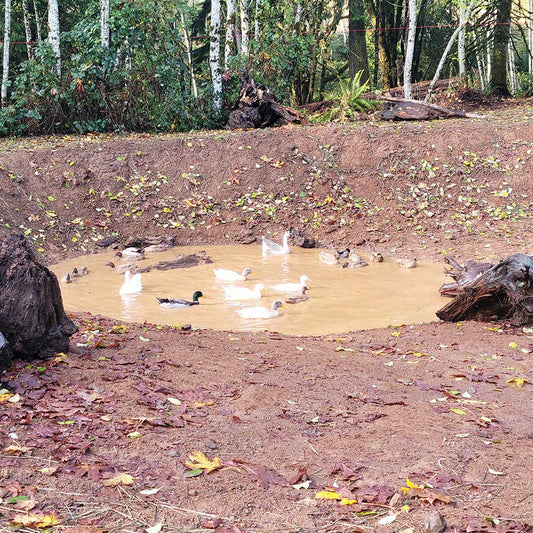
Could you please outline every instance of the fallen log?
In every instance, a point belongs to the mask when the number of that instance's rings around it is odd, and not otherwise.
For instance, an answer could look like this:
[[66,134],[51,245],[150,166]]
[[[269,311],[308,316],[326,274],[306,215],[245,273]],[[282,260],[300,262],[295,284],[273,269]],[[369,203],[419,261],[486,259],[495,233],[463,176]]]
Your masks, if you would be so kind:
[[305,117],[292,108],[281,105],[269,91],[267,87],[254,81],[249,75],[247,69],[244,69],[241,79],[242,83],[239,98],[234,105],[229,117],[227,124],[227,129],[239,129],[262,128],[277,125],[285,125],[290,123],[299,124],[307,123]]
[[430,120],[444,118],[484,118],[484,116],[451,109],[421,101],[413,100],[409,100],[397,97],[387,96],[382,96],[379,98],[385,102],[384,108],[381,112],[381,118],[385,120]]
[[189,268],[203,264],[208,264],[212,263],[211,258],[207,255],[205,251],[201,251],[194,254],[183,255],[179,255],[173,259],[165,261],[160,261],[153,265],[135,269],[135,273],[144,273],[149,272],[152,270],[169,270],[181,268]]
[[456,260],[449,256],[445,256],[445,262],[452,267],[449,269],[444,269],[444,273],[455,281],[451,283],[443,284],[439,289],[439,293],[443,296],[453,297],[460,293],[463,287],[471,283],[494,265],[491,263],[478,263],[472,260],[467,261],[464,265],[460,265]]
[[9,365],[11,356],[26,359],[47,357],[57,352],[66,352],[69,347],[69,337],[77,331],[76,325],[65,315],[58,281],[55,275],[49,269],[38,263],[32,250],[25,238],[21,235],[12,235],[0,240],[0,303],[0,331],[7,342],[2,342],[0,348],[0,368]]
[[485,271],[468,284],[461,286],[459,291],[453,300],[436,313],[440,319],[454,322],[466,320],[488,321],[499,320],[508,320],[514,325],[519,326],[533,323],[533,257],[523,254],[515,254]]

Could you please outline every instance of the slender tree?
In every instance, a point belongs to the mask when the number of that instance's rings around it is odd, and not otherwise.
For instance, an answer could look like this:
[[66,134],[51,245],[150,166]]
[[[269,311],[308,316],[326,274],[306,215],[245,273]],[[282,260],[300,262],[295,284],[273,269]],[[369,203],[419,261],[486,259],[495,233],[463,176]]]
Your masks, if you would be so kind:
[[56,69],[58,77],[61,77],[61,64],[60,41],[59,13],[58,0],[49,0],[48,13],[48,25],[49,33],[48,38],[55,56],[56,56]]
[[242,54],[247,58],[249,55],[250,26],[249,11],[249,2],[246,0],[239,0],[240,8],[241,37],[242,45]]
[[366,82],[370,76],[369,71],[368,56],[366,38],[366,17],[364,0],[348,0],[349,15],[348,28],[349,32],[348,37],[348,61],[350,77],[352,80],[358,72],[362,70],[361,83]]
[[220,0],[211,0],[210,34],[210,42],[209,59],[212,81],[214,97],[213,103],[215,110],[220,110],[222,105],[222,77],[220,65],[220,27],[221,7]]
[[494,94],[505,96],[509,96],[510,92],[507,83],[507,75],[506,77],[507,64],[508,46],[510,34],[512,0],[497,0],[496,9],[496,25],[494,29],[494,43],[492,51],[491,87]]
[[187,54],[188,64],[190,72],[191,82],[193,94],[195,98],[198,98],[198,93],[192,58],[192,49],[190,39],[187,31],[185,19],[182,11],[180,14],[183,29],[184,39]]
[[227,0],[226,5],[227,5],[226,18],[226,26],[224,58],[224,62],[225,70],[228,70],[229,66],[229,58],[231,57],[233,48],[236,44],[236,0]]
[[3,53],[3,69],[2,73],[1,96],[1,106],[5,107],[7,100],[7,89],[9,73],[10,49],[11,14],[11,0],[5,0],[5,15]]
[[460,29],[458,35],[458,59],[459,75],[463,81],[465,77],[466,73],[466,53],[465,49],[466,37],[466,30],[465,25],[466,5],[460,0],[459,11],[459,17]]
[[37,38],[38,43],[41,43],[42,39],[41,24],[41,19],[40,19],[36,0],[33,0],[34,12],[36,28],[36,32]]
[[27,52],[28,59],[31,60],[33,56],[32,41],[32,34],[30,22],[29,17],[29,12],[28,0],[22,0],[23,19],[25,31],[26,44]]
[[110,45],[110,27],[109,23],[110,13],[110,0],[100,0],[101,15],[100,19],[101,35],[101,43],[103,48],[109,49]]
[[404,66],[403,74],[404,82],[404,98],[411,99],[411,83],[413,59],[415,50],[416,32],[417,11],[416,10],[416,0],[409,0],[408,8],[409,24]]

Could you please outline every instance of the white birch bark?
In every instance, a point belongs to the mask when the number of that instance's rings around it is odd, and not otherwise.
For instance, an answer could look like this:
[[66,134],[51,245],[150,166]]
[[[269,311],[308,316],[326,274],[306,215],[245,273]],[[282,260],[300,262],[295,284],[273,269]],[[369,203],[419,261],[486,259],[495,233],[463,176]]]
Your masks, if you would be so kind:
[[467,22],[469,18],[476,1],[473,1],[467,8],[465,13],[465,17],[463,21],[455,30],[450,38],[438,64],[435,74],[428,87],[428,91],[424,100],[425,101],[429,101],[434,87],[440,76],[443,67],[447,57],[461,29]]
[[482,51],[478,48],[476,34],[474,31],[473,37],[476,59],[478,69],[480,88],[484,92],[486,84],[485,81],[485,68],[484,57],[481,52]]
[[48,38],[55,56],[56,56],[56,70],[59,77],[61,76],[61,65],[60,42],[59,13],[58,0],[49,0],[48,19],[49,34]]
[[226,32],[225,37],[225,55],[224,60],[225,70],[227,71],[229,67],[229,59],[231,55],[233,45],[236,41],[235,40],[235,34],[236,26],[235,28],[236,16],[236,5],[235,0],[227,0]]
[[248,6],[248,2],[245,0],[239,0],[240,8],[241,35],[241,41],[242,53],[245,57],[249,57],[249,48],[250,26]]
[[487,85],[491,79],[492,59],[492,43],[493,39],[491,39],[491,33],[490,28],[487,28],[486,37],[486,79]]
[[222,105],[222,78],[220,64],[220,0],[211,0],[210,40],[209,60],[213,87],[214,96],[213,105],[216,110],[220,110]]
[[101,13],[100,11],[101,41],[102,47],[109,49],[110,45],[110,28],[109,24],[110,10],[110,0],[100,0]]
[[254,40],[257,41],[259,40],[259,6],[260,0],[255,0],[254,21]]
[[465,48],[466,38],[465,21],[466,7],[462,1],[459,7],[459,22],[461,28],[458,35],[458,56],[459,76],[464,79],[466,72],[466,55]]
[[39,14],[37,9],[37,5],[35,0],[33,2],[36,27],[37,39],[38,43],[41,43],[42,39],[41,34],[41,24]]
[[518,81],[515,62],[515,54],[513,44],[510,38],[508,45],[507,64],[507,75],[509,82],[510,90],[513,95],[518,87]]
[[409,13],[408,34],[403,73],[404,81],[404,99],[411,99],[411,85],[412,69],[415,46],[417,14],[416,9],[416,0],[409,0],[408,7]]
[[25,33],[27,52],[28,59],[31,60],[33,56],[32,43],[31,45],[32,40],[32,36],[31,27],[29,19],[29,14],[28,12],[29,8],[28,4],[28,0],[22,0],[23,18]]
[[191,78],[192,91],[195,98],[198,98],[198,93],[196,81],[194,71],[192,57],[192,53],[190,40],[188,34],[186,27],[185,19],[183,13],[180,13],[183,30],[185,44],[186,46],[186,50],[188,61],[189,70]]
[[7,100],[7,88],[9,72],[10,46],[11,9],[11,0],[5,0],[5,17],[4,32],[3,55],[3,65],[1,91],[1,106],[5,107]]

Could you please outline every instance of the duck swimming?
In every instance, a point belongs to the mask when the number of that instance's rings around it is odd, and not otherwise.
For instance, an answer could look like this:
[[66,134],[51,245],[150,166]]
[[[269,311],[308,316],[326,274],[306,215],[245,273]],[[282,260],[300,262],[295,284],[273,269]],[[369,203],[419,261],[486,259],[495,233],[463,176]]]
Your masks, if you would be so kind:
[[279,292],[287,293],[296,292],[300,292],[306,284],[307,281],[313,281],[305,275],[301,275],[299,283],[284,283],[271,286],[271,288]]
[[62,282],[67,283],[72,283],[73,281],[73,279],[70,273],[66,273],[61,279]]
[[187,300],[178,298],[162,298],[158,297],[156,298],[160,305],[165,308],[185,308],[190,307],[194,305],[198,305],[199,303],[198,299],[204,295],[201,291],[195,291],[192,296],[192,301]]
[[145,254],[141,249],[134,247],[130,247],[120,251],[116,252],[115,256],[120,258],[122,260],[138,260],[143,259]]
[[235,300],[256,299],[262,297],[261,290],[265,289],[265,285],[261,283],[255,285],[253,289],[246,288],[242,287],[233,286],[223,287],[225,294],[225,300]]
[[271,240],[264,236],[262,238],[262,256],[273,255],[283,255],[290,254],[290,249],[288,243],[288,239],[290,235],[290,231],[286,231],[283,236],[283,241],[281,245]]
[[338,259],[336,254],[331,252],[325,251],[321,251],[318,256],[320,262],[329,265],[335,265],[338,263]]
[[407,269],[414,268],[417,266],[417,261],[416,257],[411,259],[397,259],[397,263],[402,267]]
[[303,302],[308,300],[309,298],[307,294],[306,296],[306,292],[310,289],[306,286],[303,286],[301,295],[292,297],[287,299],[285,303],[291,304],[295,304]]
[[262,307],[251,307],[243,308],[236,311],[242,318],[252,319],[257,318],[265,318],[263,319],[273,318],[280,315],[279,308],[284,306],[281,301],[277,300],[272,303],[270,308]]
[[131,271],[127,270],[124,275],[125,280],[119,291],[121,295],[135,294],[141,291],[143,287],[141,279],[141,274],[139,273],[132,275]]
[[227,281],[246,281],[248,275],[253,271],[248,267],[244,269],[241,274],[237,272],[231,270],[219,268],[213,270],[216,278]]

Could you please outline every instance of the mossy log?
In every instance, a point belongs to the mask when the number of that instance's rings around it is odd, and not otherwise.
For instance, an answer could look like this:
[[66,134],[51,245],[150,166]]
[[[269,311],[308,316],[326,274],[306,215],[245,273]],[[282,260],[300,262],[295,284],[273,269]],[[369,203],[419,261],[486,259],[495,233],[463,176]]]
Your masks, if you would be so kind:
[[453,300],[436,313],[440,319],[454,322],[466,320],[488,321],[501,320],[508,320],[512,324],[517,326],[533,324],[533,257],[523,254],[514,254],[486,271],[469,283],[460,287],[459,291]]

